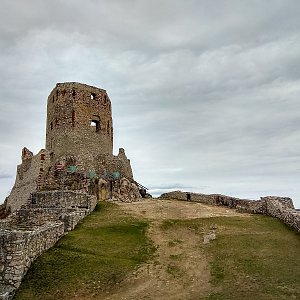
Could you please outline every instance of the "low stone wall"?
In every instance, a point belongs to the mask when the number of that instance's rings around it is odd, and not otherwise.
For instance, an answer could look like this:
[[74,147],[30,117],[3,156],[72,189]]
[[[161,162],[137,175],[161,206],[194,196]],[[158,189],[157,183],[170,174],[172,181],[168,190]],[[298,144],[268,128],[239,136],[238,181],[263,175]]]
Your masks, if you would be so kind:
[[30,265],[40,254],[54,245],[64,233],[64,226],[63,222],[52,222],[31,230],[13,229],[0,231],[0,260],[1,264],[0,271],[0,281],[3,288],[0,292],[0,299],[9,299],[13,296],[14,292],[19,286]]
[[218,194],[210,194],[192,193],[188,193],[180,191],[175,191],[167,193],[161,195],[160,198],[172,198],[182,200],[187,200],[187,194],[190,194],[190,201],[204,203],[204,204],[228,206],[230,208],[235,208],[242,212],[255,213],[265,213],[265,206],[262,201],[258,201],[245,199],[241,199],[229,196]]
[[300,233],[300,211],[295,210],[293,203],[291,198],[285,197],[269,196],[265,197],[261,197],[261,200],[255,200],[241,199],[233,197],[217,194],[212,194],[208,195],[199,193],[190,193],[179,191],[172,191],[174,192],[165,193],[160,196],[160,198],[170,198],[187,201],[187,194],[190,194],[190,201],[203,203],[205,204],[226,206],[230,208],[234,208],[241,212],[245,212],[249,213],[271,215],[269,216],[275,217],[281,220],[285,223],[294,228]]
[[97,201],[96,197],[86,193],[74,191],[66,190],[54,190],[50,191],[43,191],[37,192],[32,194],[30,198],[30,203],[29,208],[69,208],[93,210],[95,208]]
[[96,197],[85,193],[70,191],[49,191],[45,192],[36,192],[31,195],[30,199],[30,203],[17,210],[7,218],[0,221],[0,300],[12,298],[16,290],[19,286],[31,263],[43,252],[51,247],[63,236],[65,232],[72,230],[78,223],[81,220],[92,211],[93,211],[97,203]]

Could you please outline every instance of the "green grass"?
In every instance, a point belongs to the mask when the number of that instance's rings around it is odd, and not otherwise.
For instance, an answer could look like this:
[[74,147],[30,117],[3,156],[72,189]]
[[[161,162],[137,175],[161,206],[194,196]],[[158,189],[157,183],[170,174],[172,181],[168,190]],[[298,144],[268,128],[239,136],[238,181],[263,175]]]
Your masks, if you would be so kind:
[[98,205],[93,213],[77,226],[75,230],[70,232],[64,237],[52,248],[46,252],[33,263],[14,299],[28,299],[32,300],[37,299],[69,299],[77,295],[84,298],[84,296],[95,297],[114,288],[116,283],[120,282],[126,274],[143,262],[150,258],[155,249],[152,244],[146,237],[145,232],[148,225],[146,221],[140,221],[129,216],[119,210],[116,205],[108,203],[103,203]]
[[[126,275],[140,264],[150,259],[155,259],[154,253],[155,248],[145,235],[148,224],[146,221],[133,218],[120,211],[117,206],[109,203],[103,203],[97,206],[96,210],[72,231],[58,242],[55,246],[45,253],[32,265],[21,286],[15,298],[25,300],[43,299],[47,300],[60,299],[74,299],[76,294],[80,299],[90,298],[101,299],[101,295],[113,292]],[[199,248],[204,257],[208,262],[211,275],[211,291],[205,299],[260,299],[300,299],[300,235],[276,219],[259,215],[255,215],[248,217],[220,217],[186,220],[165,220],[159,230],[176,232],[176,229],[187,228],[201,237],[205,233],[215,229],[217,238],[206,245],[199,242]],[[177,265],[183,257],[176,254],[170,254],[171,262],[167,265],[166,272],[175,278],[179,278],[183,275]],[[170,249],[185,242],[174,237],[167,242]],[[195,300],[202,299],[200,294]]]
[[204,253],[209,262],[211,273],[211,292],[207,299],[300,299],[300,235],[292,229],[288,227],[276,219],[265,216],[255,215],[248,218],[241,217],[218,217],[206,219],[182,220],[169,220],[164,222],[161,227],[164,230],[175,229],[181,227],[185,227],[200,234],[208,231],[212,228],[216,228],[217,239],[205,245],[199,245]]

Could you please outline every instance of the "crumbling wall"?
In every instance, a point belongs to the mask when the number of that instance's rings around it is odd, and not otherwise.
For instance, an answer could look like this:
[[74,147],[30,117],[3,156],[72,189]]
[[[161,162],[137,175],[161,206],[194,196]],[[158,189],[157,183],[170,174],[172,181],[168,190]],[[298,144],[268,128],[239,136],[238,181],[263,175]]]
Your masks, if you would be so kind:
[[97,197],[85,193],[70,191],[43,191],[33,193],[30,199],[31,201],[0,222],[0,299],[10,299],[20,284],[30,265],[42,252],[53,246],[64,233],[74,228],[80,220],[93,211],[97,203]]
[[[227,196],[219,194],[212,194],[192,193],[188,193],[190,196],[190,200],[196,202],[200,202],[205,204],[214,205],[220,205],[238,209],[238,210],[250,213],[263,213],[265,209],[263,204],[261,201],[257,201],[245,199],[240,199],[235,197]],[[171,198],[183,200],[187,200],[187,193],[182,191],[174,191],[167,193],[163,194],[159,197],[164,198]]]
[[73,191],[56,190],[52,191],[40,191],[32,194],[30,198],[31,202],[29,207],[33,209],[36,208],[73,208],[86,209],[91,211],[95,208],[97,201],[96,197],[85,193]]
[[12,212],[16,210],[28,202],[31,194],[39,189],[40,183],[44,175],[50,164],[50,156],[47,150],[43,149],[36,155],[32,155],[32,154],[26,147],[22,151],[22,163],[17,166],[17,171],[15,183],[10,194],[7,199],[6,204],[6,209]]
[[0,271],[0,283],[2,287],[0,290],[0,299],[10,299],[21,283],[22,279],[33,261],[43,252],[53,246],[64,233],[64,225],[62,222],[46,223],[45,225],[30,230],[18,229],[9,229],[0,231],[0,260],[1,264]]
[[255,200],[241,199],[233,197],[217,194],[212,194],[208,195],[199,193],[190,193],[179,191],[172,191],[174,192],[165,193],[160,196],[160,198],[166,198],[182,200],[187,200],[187,194],[191,195],[189,201],[199,202],[211,205],[219,205],[228,207],[236,209],[241,212],[244,212],[258,214],[264,214],[272,216],[277,218],[281,220],[285,223],[294,228],[300,233],[300,212],[294,209],[294,206],[291,198],[285,197],[281,197],[273,196],[263,197],[259,200]]
[[300,232],[300,211],[295,210],[293,204],[292,199],[285,197],[268,196],[266,197],[262,197],[261,199],[266,202],[267,214],[273,217],[275,217],[281,220],[286,224],[294,228],[299,232]]

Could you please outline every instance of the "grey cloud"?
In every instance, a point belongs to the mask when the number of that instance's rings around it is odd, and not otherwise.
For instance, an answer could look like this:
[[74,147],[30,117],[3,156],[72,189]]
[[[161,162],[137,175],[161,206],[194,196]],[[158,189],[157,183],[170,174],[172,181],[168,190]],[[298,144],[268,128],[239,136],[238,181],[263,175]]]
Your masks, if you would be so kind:
[[300,207],[300,194],[297,179],[300,157],[299,111],[300,73],[299,57],[300,49],[300,6],[298,1],[277,0],[270,3],[259,1],[223,1],[217,4],[212,1],[124,1],[46,1],[30,0],[25,2],[4,0],[1,4],[0,20],[0,66],[1,72],[0,93],[0,131],[1,145],[0,168],[14,172],[16,164],[20,162],[20,151],[24,145],[35,152],[44,147],[46,102],[47,97],[56,82],[73,81],[83,82],[107,89],[113,104],[115,139],[115,148],[124,147],[133,165],[135,176],[138,181],[156,191],[176,187],[189,188],[210,193],[228,193],[234,196],[257,198],[261,195],[275,193],[294,197]]

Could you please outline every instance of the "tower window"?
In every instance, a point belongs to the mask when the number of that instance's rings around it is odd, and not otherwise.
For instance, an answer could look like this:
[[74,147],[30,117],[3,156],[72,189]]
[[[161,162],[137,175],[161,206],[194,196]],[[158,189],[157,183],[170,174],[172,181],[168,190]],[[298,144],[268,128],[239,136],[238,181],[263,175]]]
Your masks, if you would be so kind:
[[53,123],[51,121],[50,126],[51,131],[53,128]]
[[96,98],[96,94],[95,93],[91,93],[90,98],[90,99],[95,100]]
[[94,116],[92,120],[91,121],[90,126],[95,129],[95,132],[99,132],[100,130],[100,121],[99,117]]

